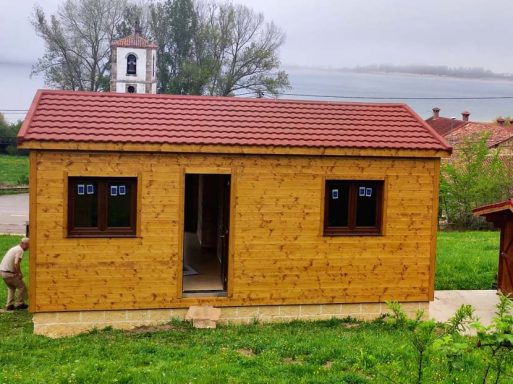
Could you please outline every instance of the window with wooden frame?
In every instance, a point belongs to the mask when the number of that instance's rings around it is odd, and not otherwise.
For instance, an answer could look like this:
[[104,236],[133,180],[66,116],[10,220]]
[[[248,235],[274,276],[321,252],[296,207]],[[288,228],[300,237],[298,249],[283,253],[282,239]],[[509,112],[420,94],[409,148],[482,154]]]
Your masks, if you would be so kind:
[[382,229],[383,197],[383,181],[347,180],[326,180],[325,191],[324,235],[328,236],[359,235],[376,235],[381,234]]
[[109,177],[68,177],[68,236],[73,237],[132,237],[136,235],[137,178]]

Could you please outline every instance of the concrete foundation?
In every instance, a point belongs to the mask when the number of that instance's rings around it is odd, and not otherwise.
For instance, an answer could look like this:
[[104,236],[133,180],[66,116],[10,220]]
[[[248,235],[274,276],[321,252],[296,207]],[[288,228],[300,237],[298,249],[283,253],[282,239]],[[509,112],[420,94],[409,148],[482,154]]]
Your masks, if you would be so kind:
[[[85,311],[65,312],[33,313],[34,333],[54,338],[70,336],[96,329],[110,328],[128,330],[143,326],[152,326],[164,324],[173,319],[185,320],[189,308],[180,308],[178,309],[124,310],[108,311]],[[218,323],[224,323],[247,324],[255,321],[264,322],[285,322],[295,320],[321,320],[350,317],[360,320],[372,320],[389,311],[385,303],[363,303],[361,304],[329,304],[307,305],[288,305],[237,307],[218,307],[221,311]],[[402,303],[403,310],[412,318],[418,310],[423,310],[427,318],[429,307],[429,302],[413,302],[409,303]]]

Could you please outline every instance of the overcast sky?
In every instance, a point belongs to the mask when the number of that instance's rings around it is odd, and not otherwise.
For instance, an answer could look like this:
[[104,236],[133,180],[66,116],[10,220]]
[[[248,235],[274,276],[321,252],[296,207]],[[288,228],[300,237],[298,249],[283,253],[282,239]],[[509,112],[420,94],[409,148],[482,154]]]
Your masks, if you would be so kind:
[[[472,67],[482,67],[499,72],[513,72],[512,25],[511,17],[513,6],[512,0],[432,0],[428,1],[400,0],[235,0],[263,13],[268,20],[272,20],[286,33],[287,39],[281,50],[282,63],[286,65],[333,67],[349,67],[361,65],[389,63],[394,64],[425,64]],[[0,0],[0,62],[34,62],[43,52],[42,42],[35,34],[29,20],[35,3],[41,4],[51,14],[63,0]]]

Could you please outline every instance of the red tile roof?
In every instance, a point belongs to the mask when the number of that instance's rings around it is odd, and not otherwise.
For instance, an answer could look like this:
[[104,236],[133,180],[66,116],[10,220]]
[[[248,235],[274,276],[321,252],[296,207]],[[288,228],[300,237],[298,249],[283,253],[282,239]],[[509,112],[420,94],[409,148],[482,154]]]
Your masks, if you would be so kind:
[[112,46],[120,47],[143,48],[157,48],[156,44],[151,43],[147,40],[137,33],[135,33],[129,36],[112,42]]
[[432,116],[425,121],[439,134],[444,137],[451,131],[457,128],[466,124],[466,121],[451,118],[441,117],[436,117]]
[[403,149],[450,151],[452,147],[405,104],[388,104],[346,103],[322,101],[277,100],[228,97],[188,96],[58,91],[42,90],[37,93],[27,117],[19,133],[19,140],[71,142],[83,141],[94,142],[181,144],[262,146]]
[[465,125],[453,130],[444,136],[451,145],[456,145],[462,142],[466,139],[477,135],[488,134],[489,136],[487,142],[488,146],[491,147],[508,139],[513,137],[513,127],[509,126],[508,127],[496,124],[468,122]]

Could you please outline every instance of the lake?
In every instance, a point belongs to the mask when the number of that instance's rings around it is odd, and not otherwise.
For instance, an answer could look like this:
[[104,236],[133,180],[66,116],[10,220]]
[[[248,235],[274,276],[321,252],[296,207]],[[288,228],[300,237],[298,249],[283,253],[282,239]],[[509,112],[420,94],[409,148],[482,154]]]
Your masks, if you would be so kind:
[[[493,120],[499,116],[513,116],[513,99],[475,100],[413,100],[407,98],[428,97],[434,98],[445,97],[513,97],[513,81],[499,80],[469,79],[463,79],[423,75],[391,74],[376,74],[334,71],[311,70],[291,68],[287,70],[292,87],[288,93],[299,94],[339,96],[348,96],[343,99],[323,97],[318,99],[333,100],[406,103],[425,119],[432,115],[432,108],[436,106],[441,109],[440,116],[461,118],[461,112],[467,110],[471,113],[470,120],[487,121]],[[297,98],[312,99],[312,97],[287,96]],[[372,97],[380,99],[361,99],[361,97]],[[349,97],[358,97],[353,99]]]
[[[423,119],[432,115],[432,109],[435,105],[441,109],[441,116],[461,118],[461,112],[467,110],[471,112],[470,120],[490,121],[499,116],[513,116],[513,99],[477,100],[415,100],[407,98],[426,97],[496,97],[513,96],[513,81],[497,80],[465,79],[420,75],[384,74],[374,74],[294,68],[286,68],[292,87],[283,98],[293,98],[323,100],[386,102],[395,102],[408,103]],[[9,109],[21,109],[26,111],[18,112],[4,112],[8,121],[23,119],[37,89],[44,87],[43,79],[39,77],[29,78],[31,68],[30,64],[0,64],[0,70],[2,74],[0,98],[0,113]],[[296,96],[289,94],[296,94],[330,96],[342,96],[346,98]],[[381,99],[361,99],[368,97]]]

